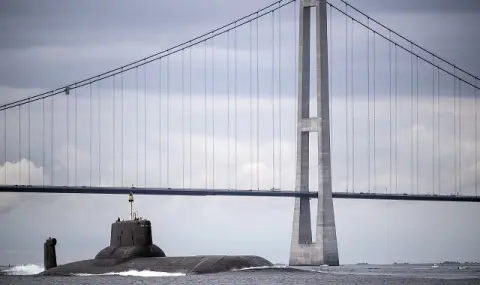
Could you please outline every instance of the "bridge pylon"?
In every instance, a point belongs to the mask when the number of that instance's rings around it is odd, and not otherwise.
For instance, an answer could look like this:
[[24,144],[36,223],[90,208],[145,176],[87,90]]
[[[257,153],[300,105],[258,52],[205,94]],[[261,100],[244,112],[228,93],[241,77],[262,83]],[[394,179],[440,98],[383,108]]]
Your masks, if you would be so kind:
[[[309,133],[318,133],[318,204],[315,242],[312,241],[312,236],[309,198],[296,198],[295,202],[289,265],[293,266],[308,265],[329,265],[334,266],[339,265],[338,251],[332,194],[331,166],[329,110],[328,60],[327,23],[327,3],[323,0],[301,0],[299,14],[299,40],[298,85],[299,91],[298,99],[297,134],[296,191],[309,192]],[[310,90],[310,51],[311,25],[310,21],[312,9],[316,9],[316,27],[315,31],[316,51],[317,117],[310,117],[309,112],[311,95]]]

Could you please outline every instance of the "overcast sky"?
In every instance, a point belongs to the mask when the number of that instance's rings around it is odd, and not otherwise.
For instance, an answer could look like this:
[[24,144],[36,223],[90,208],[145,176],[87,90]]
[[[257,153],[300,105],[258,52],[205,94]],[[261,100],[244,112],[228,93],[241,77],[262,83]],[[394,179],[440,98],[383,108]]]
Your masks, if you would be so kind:
[[[293,189],[295,172],[295,107],[298,18],[291,4],[273,14],[164,59],[71,92],[72,96],[61,95],[0,113],[0,180],[2,184],[111,185],[164,187],[269,188]],[[465,83],[457,84],[451,75],[439,71],[430,64],[416,58],[357,24],[335,11],[328,19],[330,48],[332,135],[332,170],[334,191],[366,191],[402,193],[475,194],[478,175],[478,143],[476,137],[474,88]],[[0,6],[0,105],[80,80],[163,50],[234,20],[267,5],[270,1],[196,1],[177,3],[147,1],[140,5],[128,2],[104,1],[63,2],[44,0],[40,1],[3,1]],[[443,260],[480,260],[478,208],[477,204],[334,200],[341,263],[437,262]],[[284,198],[153,197],[136,196],[135,208],[154,223],[154,241],[169,255],[224,254],[257,254],[276,262],[288,262],[294,199]],[[107,244],[110,224],[118,216],[128,218],[127,196],[23,195],[1,193],[0,221],[4,227],[0,236],[0,264],[42,262],[44,239],[53,235],[59,240],[58,257],[60,263],[92,257]],[[480,6],[474,1],[352,1],[352,5],[430,51],[474,74],[480,75],[479,42]],[[311,189],[316,190],[316,151],[311,151]],[[410,45],[380,29],[380,33],[409,49]],[[447,72],[454,72],[452,67],[439,63]],[[461,79],[479,85],[462,73]],[[422,57],[432,61],[432,56],[421,52]],[[338,8],[345,9],[340,2],[332,1]],[[394,102],[389,113],[391,93]]]

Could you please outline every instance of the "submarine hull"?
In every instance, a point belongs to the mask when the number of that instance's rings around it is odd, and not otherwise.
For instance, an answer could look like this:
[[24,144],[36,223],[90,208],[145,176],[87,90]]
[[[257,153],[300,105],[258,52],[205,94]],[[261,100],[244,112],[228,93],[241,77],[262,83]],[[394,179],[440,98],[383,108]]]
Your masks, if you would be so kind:
[[[184,256],[168,257],[162,249],[153,243],[152,226],[149,220],[138,218],[132,216],[132,220],[122,221],[118,217],[115,222],[111,224],[110,245],[99,251],[93,259],[79,261],[57,266],[55,246],[56,238],[49,238],[44,246],[45,271],[38,275],[59,275],[92,274],[119,273],[133,270],[138,271],[152,271],[172,273],[195,274],[215,273],[237,269],[273,265],[267,260],[258,256],[241,255],[237,256],[223,255]],[[133,201],[133,196],[129,200]]]
[[264,258],[257,256],[251,256],[243,255],[239,256],[221,255],[196,256],[156,257],[142,257],[136,258],[120,263],[109,266],[100,264],[94,259],[79,261],[48,269],[38,275],[58,275],[93,274],[118,273],[132,270],[141,271],[145,270],[170,273],[197,274],[215,273],[229,271],[236,269],[265,266],[272,266],[273,264]]

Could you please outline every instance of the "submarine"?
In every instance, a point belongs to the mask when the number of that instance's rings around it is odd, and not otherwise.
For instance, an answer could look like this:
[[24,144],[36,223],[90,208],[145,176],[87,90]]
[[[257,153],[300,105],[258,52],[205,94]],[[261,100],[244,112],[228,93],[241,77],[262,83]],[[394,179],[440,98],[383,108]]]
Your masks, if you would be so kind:
[[253,255],[209,255],[187,256],[167,256],[163,250],[152,242],[152,223],[147,219],[143,219],[133,212],[133,194],[129,193],[130,211],[130,220],[117,220],[111,224],[110,245],[99,251],[93,259],[83,260],[57,266],[56,248],[57,242],[56,238],[49,237],[44,244],[44,271],[38,274],[44,276],[66,276],[78,274],[96,274],[117,273],[129,271],[153,271],[171,273],[179,273],[187,275],[216,273],[245,268],[273,266],[271,262],[261,257]]

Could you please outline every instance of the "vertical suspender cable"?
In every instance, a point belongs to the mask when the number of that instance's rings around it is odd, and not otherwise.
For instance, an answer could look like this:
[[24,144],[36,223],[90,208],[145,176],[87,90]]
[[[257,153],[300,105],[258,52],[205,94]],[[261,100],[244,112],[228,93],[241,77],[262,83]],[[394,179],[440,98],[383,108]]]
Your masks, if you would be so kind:
[[[19,127],[18,132],[18,155],[17,166],[18,170],[16,179],[18,184],[21,185],[23,184],[21,163],[22,155],[22,137],[21,135],[22,131],[21,110],[22,106],[18,106],[18,123]],[[67,165],[68,167],[68,162]]]
[[121,162],[121,175],[120,173],[121,179],[121,186],[124,187],[124,157],[124,107],[124,91],[123,68],[120,74],[121,78],[121,113],[120,111],[121,119],[121,154],[120,158]]
[[281,59],[282,61],[281,52],[281,48],[282,44],[281,39],[282,28],[281,21],[281,14],[280,3],[279,1],[278,22],[279,28],[278,35],[279,33],[278,40],[278,84],[279,84],[278,88],[279,110],[279,166],[279,189],[282,189],[282,92],[281,87],[282,83],[281,74]]
[[[292,103],[293,109],[294,119],[291,121],[295,122],[293,128],[293,139],[294,143],[293,144],[294,148],[292,152],[294,154],[293,161],[295,161],[297,145],[298,142],[297,139],[298,109],[298,75],[297,50],[293,47],[294,59],[294,70],[296,71],[294,74],[294,82],[293,93],[295,99],[293,105]],[[294,19],[293,23],[294,43],[296,44],[298,43],[297,38],[297,5],[293,4],[293,19]],[[301,190],[296,188],[295,178],[293,181],[293,187],[297,190]]]
[[166,112],[167,120],[166,122],[167,128],[166,134],[167,138],[166,137],[167,143],[167,149],[166,158],[167,162],[166,171],[166,179],[167,187],[170,187],[169,181],[170,181],[169,173],[170,169],[169,156],[170,158],[170,147],[169,149],[170,143],[170,139],[169,141],[170,136],[169,132],[170,128],[170,120],[169,113],[170,115],[169,109],[170,111],[170,73],[169,56],[167,56],[166,60],[167,60],[166,64],[167,64],[166,76],[167,102],[167,108]]
[[[93,118],[93,112],[92,108],[93,104],[92,97],[92,85],[90,82],[89,87],[89,123],[90,127],[89,130],[90,134],[89,139],[89,154],[90,152],[89,159],[89,177],[90,187],[92,187],[93,167],[92,168],[93,156],[93,151],[92,147],[93,137],[93,121],[92,116]],[[53,116],[53,104],[52,106],[52,118]],[[123,79],[122,81],[122,86],[123,84]],[[54,96],[53,98],[52,96],[52,102],[53,100]],[[52,125],[53,123],[53,118],[52,120]],[[52,160],[53,158],[53,153],[52,155]],[[52,128],[52,132],[53,134],[53,130]],[[52,138],[53,140],[53,136],[52,134]],[[53,168],[53,163],[52,166]]]
[[51,99],[51,170],[52,182],[52,186],[54,186],[55,177],[54,162],[54,117],[55,111],[54,113],[55,100],[55,96],[52,96]]
[[459,79],[458,82],[458,122],[459,126],[458,133],[458,137],[459,143],[458,141],[459,155],[459,190],[460,196],[462,193],[462,185],[463,181],[462,168],[462,120],[462,94],[461,87],[462,83]]
[[[349,138],[348,134],[349,130],[348,121],[349,123],[348,112],[348,17],[345,17],[345,33],[346,37],[345,48],[345,79],[345,114],[346,118],[345,123],[346,141],[345,139],[346,147],[346,190],[348,193],[349,189],[349,167],[350,169],[349,162]],[[346,4],[345,11],[346,13],[348,8],[348,7]]]
[[352,114],[351,118],[352,122],[352,191],[355,192],[355,103],[354,96],[355,98],[354,89],[354,35],[354,22],[352,18],[351,27],[351,42],[350,46],[351,50],[351,59],[350,63],[351,67],[350,72],[351,70],[351,98]]
[[237,189],[237,136],[237,129],[238,125],[237,110],[237,31],[236,24],[235,22],[234,37],[234,62],[235,60],[234,67],[234,104],[235,130],[235,158],[234,177],[234,189]]
[[[20,186],[21,185],[23,184],[22,179],[21,158],[22,160],[22,139],[21,135],[22,131],[21,116],[21,106],[18,106],[18,123],[19,127],[18,132],[18,148],[19,146],[18,153],[17,168],[18,168],[17,182]],[[68,162],[67,165],[68,167]]]
[[411,167],[410,172],[411,190],[413,193],[415,183],[414,176],[414,147],[413,143],[414,139],[414,127],[413,129],[414,121],[414,87],[413,85],[414,79],[413,48],[413,44],[411,47],[412,54],[410,56],[411,78],[410,83],[411,91],[410,89],[411,94],[410,98],[411,108],[411,123],[410,121],[411,129],[410,127],[411,137],[410,147],[411,153]]
[[373,186],[374,194],[376,191],[376,185],[377,187],[376,178],[376,32],[373,32]]
[[395,43],[394,47],[395,69],[395,121],[395,172],[395,193],[398,194],[398,145],[399,147],[398,140],[398,122],[399,118],[398,113],[398,63],[397,50],[397,46]]
[[[46,145],[45,126],[46,122],[45,115],[45,99],[43,99],[42,102],[42,164],[45,170],[46,160],[45,162]],[[45,186],[45,175],[42,175],[42,186]],[[5,164],[6,162],[6,157],[5,159]],[[5,167],[4,170],[5,172]]]
[[416,58],[416,186],[417,194],[419,194],[419,76],[418,59],[418,55]]
[[[457,82],[457,80],[455,76],[454,79],[454,86],[453,90],[454,94],[453,115],[454,125],[453,123],[454,133],[454,185],[453,190],[455,191],[454,194],[458,194],[457,181],[457,165],[458,167],[457,160],[457,136],[456,109],[457,111],[456,102]],[[454,68],[454,76],[456,70]]]
[[441,182],[441,157],[440,138],[440,134],[441,136],[440,129],[440,110],[441,112],[440,105],[441,101],[440,94],[440,70],[441,69],[437,68],[437,149],[438,157],[437,161],[438,164],[437,169],[438,173],[437,177],[438,183],[437,181],[438,190],[438,194],[441,194],[441,190],[442,186],[440,182]]
[[[368,157],[368,161],[367,165],[368,165],[367,171],[368,181],[368,187],[367,187],[369,194],[371,190],[371,153],[370,155],[371,147],[371,132],[370,127],[371,129],[370,116],[370,31],[368,28],[367,33],[368,33],[367,38],[367,131],[368,149],[367,153]],[[370,19],[368,17],[367,19],[367,27],[369,27],[369,23]]]
[[193,182],[192,175],[192,165],[193,161],[192,156],[192,47],[190,47],[189,50],[189,134],[190,132],[189,139],[189,157],[190,155],[189,172],[190,188],[194,188],[192,186],[192,180]]
[[[391,42],[388,43],[389,63],[389,185],[388,192],[392,193],[392,65],[391,46]],[[389,32],[389,41],[391,36]]]
[[[258,18],[256,20],[256,86],[257,103],[256,101],[257,113],[256,117],[257,123],[256,129],[257,131],[257,137],[256,135],[257,143],[257,149],[256,153],[257,157],[257,189],[259,189],[259,168],[260,164],[259,157],[259,134],[260,136],[259,127],[260,129],[259,115],[259,64],[259,22]],[[257,17],[258,17],[258,12],[257,13]]]
[[205,39],[204,44],[204,144],[205,142],[204,149],[204,153],[205,173],[205,188],[208,188],[208,158],[207,137],[207,42]]
[[138,187],[139,169],[139,156],[138,152],[139,144],[138,139],[139,141],[139,107],[138,88],[138,67],[135,68],[136,76],[136,103],[135,107],[136,113],[136,159],[136,179],[135,186]]
[[115,187],[116,185],[116,134],[116,97],[115,90],[116,92],[115,76],[113,76],[113,108],[112,106],[113,112],[112,116],[113,132],[112,136],[113,142],[113,147],[112,154],[113,152],[112,161],[112,169],[113,173],[112,180],[112,186]]
[[29,103],[28,106],[28,184],[31,185],[31,165],[30,161],[32,161],[31,154],[31,104],[33,103]]
[[[477,88],[474,88],[474,103],[475,123],[475,196],[478,196],[478,142],[478,127],[477,108],[477,97],[478,93],[477,92]],[[475,86],[477,86],[477,84],[478,80],[475,80]]]
[[272,145],[273,149],[272,156],[272,187],[275,188],[275,99],[274,86],[275,70],[274,72],[275,64],[275,34],[274,23],[275,19],[274,17],[275,15],[273,11],[272,13],[272,75],[271,79],[272,107]]
[[159,62],[159,66],[158,69],[159,73],[158,78],[159,82],[158,93],[158,106],[159,110],[158,119],[158,135],[159,143],[160,145],[158,149],[159,173],[158,172],[159,178],[159,187],[162,187],[162,175],[163,177],[162,168],[163,163],[162,156],[162,144],[163,140],[162,127],[162,116],[163,112],[162,107],[162,58],[160,58],[158,62]]
[[[18,175],[17,179],[18,179],[17,183],[21,185],[23,184],[22,170],[21,166],[22,154],[22,131],[21,110],[21,106],[18,106],[18,118],[19,122],[18,139],[19,143],[18,160],[17,159],[18,167]],[[67,171],[68,169],[68,162],[67,164]]]
[[252,141],[253,133],[253,129],[252,108],[252,38],[251,40],[252,34],[252,22],[250,22],[250,29],[249,42],[250,46],[249,63],[249,83],[250,87],[249,108],[249,113],[250,135],[250,162],[249,160],[250,166],[250,190],[254,189],[253,188],[253,153],[252,155],[253,149],[253,145]]
[[[98,96],[97,94],[98,104],[97,108],[98,116],[97,115],[98,123],[98,161],[99,159],[98,166],[98,185],[96,186],[102,186],[101,183],[101,97],[100,99],[101,93],[101,89],[100,82],[102,81],[98,81],[97,88],[98,86]],[[137,149],[137,153],[138,155],[138,151]]]
[[[435,66],[432,66],[432,145],[433,143],[432,150],[432,195],[435,194],[435,130],[435,79]],[[433,55],[432,61],[433,65],[435,62],[435,58]]]
[[[70,127],[70,111],[69,113],[70,105],[69,107],[70,99],[70,95],[66,95],[65,100],[66,121],[66,185],[69,186],[70,167],[69,163],[70,157],[70,151],[69,153],[70,148],[69,144],[70,144],[69,138],[70,130],[69,125]],[[20,144],[20,151],[21,149],[21,142]],[[20,129],[21,131],[21,127],[20,125]],[[20,106],[19,109],[20,111]]]
[[215,56],[215,48],[214,37],[212,37],[212,185],[214,189],[215,187],[215,60],[214,62]]
[[[7,120],[7,115],[8,109],[5,109],[4,112],[4,138],[5,142],[4,147],[4,182],[7,186],[7,165],[8,167],[7,161],[8,163],[7,154],[7,142],[8,144],[7,135],[7,125],[8,127]],[[53,166],[52,168],[52,174],[53,172]],[[53,96],[52,98],[52,103],[53,101]],[[52,134],[53,132],[53,127],[52,129]],[[52,139],[52,143],[53,145],[53,141]],[[52,149],[53,151],[53,146]]]
[[74,186],[78,186],[78,180],[77,182],[78,176],[77,177],[78,161],[77,163],[78,155],[78,113],[77,108],[78,100],[77,91],[77,87],[74,91],[74,108],[75,128],[75,143],[74,141],[75,149],[74,157],[75,163],[74,182]]
[[148,113],[147,104],[147,65],[144,65],[144,186],[147,187],[147,123],[147,111]]
[[182,92],[181,99],[181,110],[182,108],[181,115],[181,119],[182,141],[182,188],[185,188],[185,128],[184,124],[185,124],[184,104],[185,90],[184,69],[184,51],[182,48],[181,53],[181,86],[182,84],[181,90],[182,88],[181,94]]
[[228,30],[227,35],[227,68],[227,189],[230,189],[231,176],[230,169],[231,158],[230,157],[230,146],[231,142],[230,137],[230,33]]
[[[475,123],[475,196],[478,196],[478,142],[478,127],[477,108],[477,97],[478,93],[477,92],[477,88],[474,88],[474,103]],[[475,80],[475,86],[477,86],[477,84],[478,80]]]

